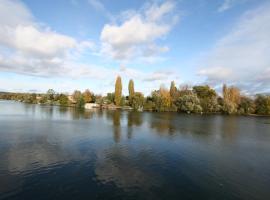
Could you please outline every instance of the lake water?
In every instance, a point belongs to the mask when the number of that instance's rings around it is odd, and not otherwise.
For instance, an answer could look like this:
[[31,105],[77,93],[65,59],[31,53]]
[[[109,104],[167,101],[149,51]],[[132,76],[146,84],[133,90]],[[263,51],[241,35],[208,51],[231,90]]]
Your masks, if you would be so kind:
[[195,115],[183,115],[176,113],[163,113],[104,111],[81,111],[71,108],[65,108],[25,104],[16,102],[0,101],[0,199],[23,199],[27,200],[56,199],[118,199],[137,199],[172,200],[187,199],[232,200],[236,199],[249,200],[270,200],[270,118],[264,117],[229,116],[211,115],[207,116]]

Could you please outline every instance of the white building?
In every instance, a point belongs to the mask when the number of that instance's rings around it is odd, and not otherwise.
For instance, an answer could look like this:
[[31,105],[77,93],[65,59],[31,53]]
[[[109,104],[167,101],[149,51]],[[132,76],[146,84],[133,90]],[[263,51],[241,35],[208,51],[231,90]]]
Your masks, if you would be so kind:
[[100,107],[99,104],[93,103],[86,103],[84,107],[86,108],[84,109],[90,109],[99,108]]

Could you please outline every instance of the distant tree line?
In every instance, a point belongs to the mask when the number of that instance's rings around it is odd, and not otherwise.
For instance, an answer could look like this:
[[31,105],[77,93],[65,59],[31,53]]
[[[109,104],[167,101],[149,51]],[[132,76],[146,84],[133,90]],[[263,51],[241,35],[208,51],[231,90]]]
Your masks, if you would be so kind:
[[118,76],[115,83],[115,90],[112,94],[108,92],[106,96],[96,95],[89,90],[88,89],[83,92],[75,90],[72,95],[63,94],[63,93],[58,94],[54,90],[49,89],[46,94],[26,93],[0,93],[0,99],[21,101],[27,103],[34,103],[65,106],[75,106],[80,108],[84,107],[85,103],[96,103],[101,106],[106,105],[110,105],[116,108],[127,107],[137,110],[143,111],[141,110],[161,112],[170,111],[188,113],[213,113],[236,114],[249,114],[270,115],[270,96],[261,94],[251,97],[243,95],[237,87],[224,85],[223,84],[222,95],[220,97],[214,89],[207,85],[198,85],[193,87],[183,86],[177,88],[174,81],[172,81],[169,89],[162,86],[157,90],[152,91],[151,95],[144,97],[143,93],[135,91],[134,81],[130,79],[128,86],[129,96],[122,96],[122,81],[120,76]]

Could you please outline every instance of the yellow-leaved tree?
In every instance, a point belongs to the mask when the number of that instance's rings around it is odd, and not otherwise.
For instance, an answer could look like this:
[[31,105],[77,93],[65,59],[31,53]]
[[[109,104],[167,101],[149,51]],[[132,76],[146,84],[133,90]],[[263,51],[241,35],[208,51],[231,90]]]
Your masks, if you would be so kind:
[[122,83],[121,78],[119,75],[116,80],[115,87],[115,100],[114,98],[115,104],[116,106],[120,106],[121,102],[122,94]]

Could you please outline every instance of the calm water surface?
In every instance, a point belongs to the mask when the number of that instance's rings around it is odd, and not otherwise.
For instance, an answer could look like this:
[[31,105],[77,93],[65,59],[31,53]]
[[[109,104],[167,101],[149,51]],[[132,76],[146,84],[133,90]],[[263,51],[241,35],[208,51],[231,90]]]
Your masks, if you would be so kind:
[[169,199],[189,199],[230,200],[234,199],[251,200],[270,200],[270,118],[262,117],[214,116],[183,115],[175,113],[144,113],[109,111],[79,111],[75,109],[35,105],[31,105],[15,102],[0,101],[0,199],[86,199]]

